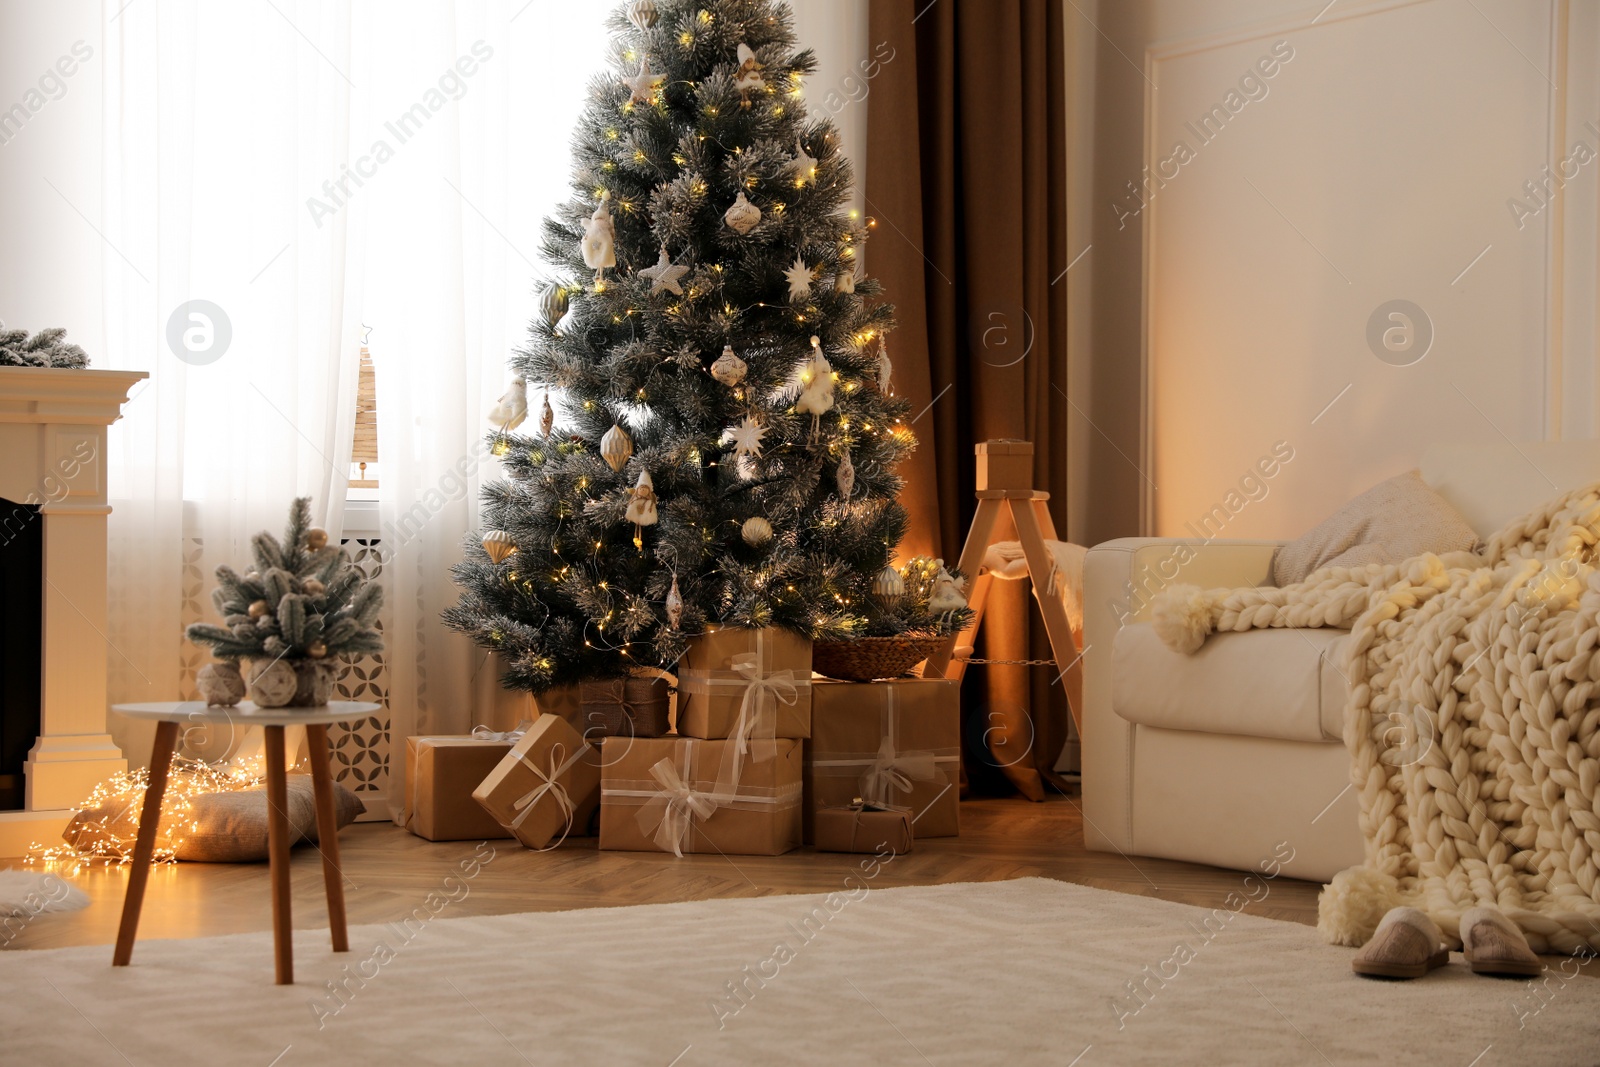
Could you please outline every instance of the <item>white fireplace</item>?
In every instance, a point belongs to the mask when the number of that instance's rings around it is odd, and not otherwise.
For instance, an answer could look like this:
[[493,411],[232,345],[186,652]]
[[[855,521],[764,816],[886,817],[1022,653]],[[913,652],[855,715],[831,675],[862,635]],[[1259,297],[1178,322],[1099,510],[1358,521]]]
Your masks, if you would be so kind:
[[42,632],[40,729],[26,760],[23,810],[0,811],[0,857],[23,855],[31,841],[54,843],[77,804],[102,780],[127,768],[125,759],[107,731],[107,487],[106,428],[119,417],[130,389],[147,374],[136,372],[0,367],[0,499],[38,506],[42,530]]

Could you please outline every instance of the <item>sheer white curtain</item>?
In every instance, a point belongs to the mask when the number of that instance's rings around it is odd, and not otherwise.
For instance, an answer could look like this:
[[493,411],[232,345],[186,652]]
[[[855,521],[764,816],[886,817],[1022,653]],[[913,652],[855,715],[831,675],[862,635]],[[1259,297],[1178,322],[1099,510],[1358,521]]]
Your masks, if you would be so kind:
[[[150,371],[152,376],[115,429],[112,645],[113,699],[171,699],[179,677],[183,568],[198,566],[207,577],[217,563],[248,560],[248,536],[263,526],[277,528],[290,496],[310,493],[330,530],[342,523],[362,322],[369,326],[378,384],[381,534],[383,538],[392,752],[410,732],[466,730],[481,719],[472,694],[491,669],[480,651],[439,625],[438,613],[457,598],[449,572],[477,521],[480,485],[499,471],[482,449],[487,409],[506,386],[505,361],[535,312],[541,219],[569,195],[571,131],[591,78],[607,62],[606,3],[511,0],[394,3],[275,0],[244,4],[107,0],[105,140],[108,364]],[[175,307],[197,298],[221,307],[233,328],[229,349],[212,363],[174,354],[165,335]],[[203,559],[193,557],[188,536],[204,539]],[[391,760],[393,789],[404,760]]]

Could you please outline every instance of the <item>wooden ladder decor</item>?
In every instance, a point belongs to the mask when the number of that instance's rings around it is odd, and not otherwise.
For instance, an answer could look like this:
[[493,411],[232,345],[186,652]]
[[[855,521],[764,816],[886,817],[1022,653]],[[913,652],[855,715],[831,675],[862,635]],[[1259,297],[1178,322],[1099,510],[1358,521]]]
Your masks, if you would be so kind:
[[967,625],[928,660],[922,676],[960,681],[973,654],[977,630],[982,621],[990,584],[996,579],[981,567],[1004,511],[1010,513],[1027,563],[1030,579],[1066,693],[1075,726],[1082,732],[1081,710],[1083,688],[1081,654],[1060,599],[1045,592],[1056,563],[1045,542],[1057,539],[1048,507],[1049,494],[1032,488],[1033,443],[1019,440],[994,440],[976,444],[976,494],[978,505],[957,566],[970,582],[967,597],[973,615]]

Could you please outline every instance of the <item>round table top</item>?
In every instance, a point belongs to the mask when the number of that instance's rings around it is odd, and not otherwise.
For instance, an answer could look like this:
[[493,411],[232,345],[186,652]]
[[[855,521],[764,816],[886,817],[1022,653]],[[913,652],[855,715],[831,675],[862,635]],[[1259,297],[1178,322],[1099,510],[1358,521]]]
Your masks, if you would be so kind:
[[190,701],[120,704],[111,706],[114,712],[131,718],[167,722],[275,726],[328,724],[351,721],[364,718],[381,709],[382,704],[359,701],[331,701],[325,705],[313,707],[293,707],[261,708],[249,700],[232,707],[208,706],[203,700]]

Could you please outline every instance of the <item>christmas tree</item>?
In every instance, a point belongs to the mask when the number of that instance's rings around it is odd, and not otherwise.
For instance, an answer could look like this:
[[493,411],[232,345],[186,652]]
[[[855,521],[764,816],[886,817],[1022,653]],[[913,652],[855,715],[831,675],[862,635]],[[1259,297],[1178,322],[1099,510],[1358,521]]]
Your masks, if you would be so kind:
[[[508,659],[507,685],[531,689],[676,663],[690,637],[714,627],[786,627],[820,640],[947,631],[964,620],[963,611],[930,613],[925,561],[912,561],[910,584],[890,564],[907,525],[895,466],[915,445],[884,341],[894,312],[859,266],[870,224],[848,207],[853,173],[831,122],[809,118],[800,94],[816,57],[796,49],[789,10],[772,0],[634,0],[612,15],[613,71],[596,78],[574,139],[576,198],[547,223],[542,252],[560,280],[546,291],[528,343],[510,362],[517,382],[495,411],[492,447],[507,476],[485,488],[485,535],[454,571],[465,594],[446,622]],[[524,382],[546,390],[535,432],[518,432],[528,407]],[[549,393],[563,397],[564,421],[556,426]]]

